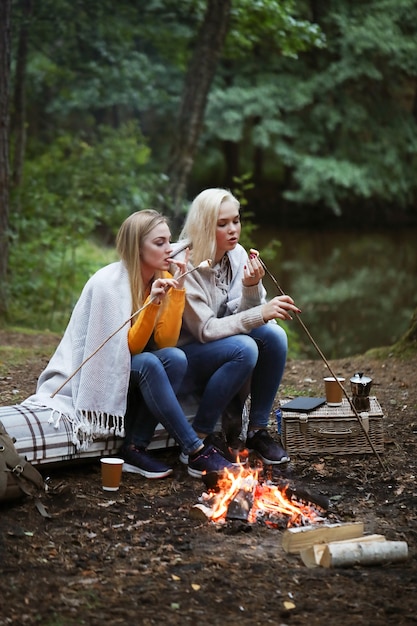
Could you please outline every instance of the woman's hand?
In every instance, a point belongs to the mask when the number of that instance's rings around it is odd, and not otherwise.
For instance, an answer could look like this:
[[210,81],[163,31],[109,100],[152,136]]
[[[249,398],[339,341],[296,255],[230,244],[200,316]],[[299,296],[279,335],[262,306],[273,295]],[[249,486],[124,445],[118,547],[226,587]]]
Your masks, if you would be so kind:
[[150,296],[153,301],[158,304],[161,304],[168,291],[170,287],[178,288],[178,281],[173,278],[159,278],[154,281],[151,288]]
[[174,274],[174,278],[177,283],[177,289],[184,289],[185,276],[181,278],[181,275],[185,274],[187,270],[187,266],[189,259],[190,253],[190,249],[186,247],[184,260],[182,261],[171,259],[171,263],[177,267],[177,268]]
[[244,267],[244,275],[242,279],[243,286],[249,287],[257,285],[262,278],[265,274],[264,268],[259,258],[259,254],[255,251],[251,250],[249,255],[247,264]]
[[274,298],[262,306],[262,315],[265,322],[278,318],[282,320],[292,320],[291,312],[296,313],[301,313],[301,311],[295,304],[292,298],[287,295],[282,295]]

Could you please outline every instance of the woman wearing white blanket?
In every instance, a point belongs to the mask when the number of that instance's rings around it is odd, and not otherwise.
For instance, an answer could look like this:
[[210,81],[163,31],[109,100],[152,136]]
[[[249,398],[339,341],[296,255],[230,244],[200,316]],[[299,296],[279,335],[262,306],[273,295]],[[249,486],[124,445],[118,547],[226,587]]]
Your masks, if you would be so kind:
[[251,405],[246,446],[257,453],[264,463],[279,464],[289,462],[288,454],[267,432],[269,417],[285,366],[287,350],[286,332],[274,320],[290,320],[292,312],[300,312],[291,297],[286,295],[276,297],[267,302],[262,280],[265,272],[256,252],[248,254],[238,242],[241,230],[239,201],[225,189],[205,189],[194,199],[187,216],[181,237],[191,245],[191,262],[196,267],[203,258],[212,258],[212,267],[188,275],[186,279],[186,302],[183,317],[183,326],[178,344],[185,352],[189,366],[185,383],[188,391],[194,386],[203,393],[193,425],[199,436],[209,440],[217,422],[232,399],[250,378]]
[[[172,473],[172,469],[149,454],[146,449],[159,421],[180,445],[183,453],[189,455],[189,474],[198,478],[205,471],[219,471],[231,465],[216,449],[203,443],[187,420],[175,394],[188,367],[184,352],[175,347],[180,332],[185,295],[183,286],[187,255],[183,262],[172,260],[171,234],[165,218],[155,211],[145,210],[130,215],[124,222],[117,235],[116,247],[121,259],[97,271],[85,285],[60,344],[38,381],[36,394],[23,404],[51,408],[51,418],[58,427],[61,414],[67,416],[73,425],[74,444],[86,448],[95,437],[114,430],[120,434],[125,430],[125,438],[122,450],[126,470],[136,472],[148,478],[162,478]],[[174,278],[168,271],[172,263],[177,266]]]

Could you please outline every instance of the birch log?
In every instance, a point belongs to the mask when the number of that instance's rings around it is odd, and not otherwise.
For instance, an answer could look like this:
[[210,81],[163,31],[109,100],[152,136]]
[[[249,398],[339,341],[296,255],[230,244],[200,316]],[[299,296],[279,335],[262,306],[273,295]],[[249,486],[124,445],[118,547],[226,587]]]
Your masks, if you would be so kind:
[[374,541],[368,542],[359,540],[350,542],[327,544],[320,562],[323,567],[347,567],[357,565],[372,565],[381,564],[406,560],[408,556],[408,546],[406,542],[402,541]]
[[[300,556],[303,562],[307,567],[312,568],[320,566],[324,552],[327,546],[331,546],[337,543],[338,545],[352,543],[352,539],[343,540],[335,542],[316,544],[305,549],[300,552]],[[385,541],[386,539],[384,535],[374,534],[372,535],[365,535],[356,540],[362,542],[377,541]]]

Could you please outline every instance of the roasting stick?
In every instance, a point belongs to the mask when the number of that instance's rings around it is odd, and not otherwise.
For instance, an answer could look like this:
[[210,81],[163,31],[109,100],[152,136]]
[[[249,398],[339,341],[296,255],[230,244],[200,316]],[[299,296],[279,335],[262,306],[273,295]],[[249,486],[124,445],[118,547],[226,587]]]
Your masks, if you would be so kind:
[[[86,358],[83,361],[61,385],[52,393],[50,397],[53,398],[81,369],[103,346],[127,324],[137,315],[147,307],[155,300],[156,296],[149,299],[149,301],[136,311],[127,319],[112,333]],[[202,262],[197,266],[185,272],[177,277],[177,280],[184,277],[193,272],[204,267],[210,267],[212,262],[209,258],[208,260]],[[170,285],[164,289],[167,291],[172,287]]]
[[[365,429],[363,425],[362,420],[355,406],[354,406],[345,389],[333,371],[328,361],[307,328],[299,315],[295,312],[295,316],[310,340],[332,375],[340,386],[354,414],[357,419],[368,442],[382,469],[385,471],[386,468],[371,439],[368,432]],[[281,295],[285,295],[285,293],[280,286],[275,278],[269,270],[263,260],[259,256],[259,259],[265,271],[274,283]]]

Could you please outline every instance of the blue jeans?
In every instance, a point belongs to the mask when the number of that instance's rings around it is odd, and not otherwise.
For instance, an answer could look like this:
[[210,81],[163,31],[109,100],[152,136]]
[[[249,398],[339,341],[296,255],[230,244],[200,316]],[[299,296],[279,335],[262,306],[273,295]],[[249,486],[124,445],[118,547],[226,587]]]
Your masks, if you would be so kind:
[[125,419],[125,445],[133,444],[144,449],[149,445],[157,425],[160,422],[170,434],[178,443],[185,454],[193,452],[203,444],[188,421],[177,399],[176,395],[187,369],[187,360],[184,352],[177,348],[165,348],[151,352],[143,352],[132,357],[130,378]]
[[200,433],[212,433],[227,406],[250,378],[251,406],[249,420],[249,428],[260,427],[267,427],[271,410],[284,372],[288,347],[287,336],[283,328],[276,324],[268,323],[251,331],[249,335],[237,335],[221,339],[204,344],[194,342],[181,347],[187,356],[188,370],[180,390],[180,394],[193,392],[201,394],[201,401],[193,423],[194,429]]
[[285,330],[277,324],[269,323],[255,329],[250,334],[257,343],[259,352],[258,361],[252,375],[251,388],[251,405],[249,419],[249,428],[267,427],[273,404],[284,372],[288,349],[288,342]]

